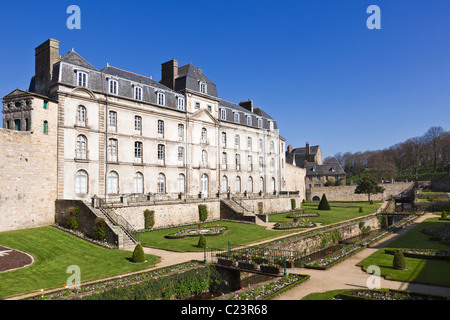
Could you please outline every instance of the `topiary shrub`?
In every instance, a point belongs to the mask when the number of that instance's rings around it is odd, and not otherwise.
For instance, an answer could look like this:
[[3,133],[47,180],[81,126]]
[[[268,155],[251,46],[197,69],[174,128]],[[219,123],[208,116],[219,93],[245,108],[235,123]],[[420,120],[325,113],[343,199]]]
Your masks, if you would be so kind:
[[325,194],[323,194],[323,195],[318,206],[318,210],[331,210],[330,206],[329,205],[328,201]]
[[370,204],[373,205],[374,203],[374,201],[372,200],[370,200]]
[[203,222],[207,220],[208,216],[207,206],[203,204],[199,204],[201,205],[198,205],[199,219],[199,221]]
[[206,237],[205,239],[204,235],[200,235],[197,247],[200,248],[204,248],[206,245]]
[[70,229],[77,229],[79,225],[79,216],[80,208],[77,206],[74,206],[67,208],[67,212],[66,210],[67,215],[65,221],[66,227],[68,227]]
[[306,201],[304,198],[302,201],[303,204],[307,202]]
[[106,236],[106,223],[104,219],[99,217],[95,219],[94,230],[94,235],[97,240],[104,240]]
[[155,223],[154,215],[154,211],[152,210],[146,209],[144,212],[144,220],[145,224],[144,228],[147,229],[152,229]]
[[363,213],[364,211],[363,207],[359,207],[359,213]]
[[442,210],[441,219],[447,219],[447,214],[446,210]]
[[135,247],[135,248],[132,255],[132,261],[136,263],[146,262],[145,261],[145,254],[142,246],[139,242]]
[[291,199],[291,209],[294,210],[296,209],[296,199]]
[[405,270],[406,268],[406,264],[403,253],[399,250],[396,250],[394,254],[393,264],[393,268],[397,270]]

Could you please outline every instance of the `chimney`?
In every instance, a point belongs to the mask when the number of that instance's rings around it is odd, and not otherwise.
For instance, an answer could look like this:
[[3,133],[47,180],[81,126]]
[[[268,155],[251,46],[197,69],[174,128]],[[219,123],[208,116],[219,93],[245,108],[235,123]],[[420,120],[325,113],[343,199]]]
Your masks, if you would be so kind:
[[59,50],[59,41],[54,39],[49,39],[43,43],[35,48],[35,92],[46,96],[49,94],[52,77],[53,65],[60,61]]
[[306,156],[309,156],[310,154],[310,147],[309,142],[306,142]]
[[253,101],[249,99],[250,100],[244,101],[242,101],[238,104],[242,107],[248,110],[248,111],[253,112]]
[[168,87],[173,90],[175,89],[175,80],[178,76],[178,61],[174,59],[173,59],[162,64],[161,75],[161,79],[160,83]]
[[289,145],[288,148],[288,152],[289,154],[292,153],[293,149],[292,145]]

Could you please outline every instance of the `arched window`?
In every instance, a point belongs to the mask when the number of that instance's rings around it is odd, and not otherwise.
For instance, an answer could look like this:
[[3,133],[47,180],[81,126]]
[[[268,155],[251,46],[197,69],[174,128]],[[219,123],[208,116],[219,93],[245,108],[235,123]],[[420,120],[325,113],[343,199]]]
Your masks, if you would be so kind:
[[[43,132],[44,134],[48,134],[48,121],[44,121],[43,124]],[[17,130],[20,130],[20,125],[19,123],[19,129]]]
[[165,146],[162,144],[158,144],[157,148],[158,164],[163,165],[164,165],[165,161]]
[[235,191],[236,193],[240,193],[241,191],[241,180],[239,176],[236,177],[235,186]]
[[108,174],[108,185],[107,192],[110,194],[118,194],[119,192],[118,185],[119,187],[119,177],[117,173],[118,172],[112,171]]
[[109,139],[108,150],[108,161],[113,162],[117,162],[118,160],[118,140],[114,139]]
[[79,105],[77,109],[77,125],[80,126],[86,126],[86,109],[83,105]]
[[157,179],[157,192],[160,193],[165,193],[166,191],[166,184],[165,175],[163,173],[159,173]]
[[141,172],[137,172],[135,173],[134,182],[134,193],[143,194],[144,192],[143,182],[144,178],[142,173]]
[[271,141],[270,144],[270,151],[272,154],[276,152],[275,151],[274,141]]
[[264,191],[264,178],[262,177],[260,177],[259,183],[259,187],[260,191]]
[[202,128],[201,131],[201,143],[206,143],[207,141],[207,130],[206,128]]
[[221,191],[224,193],[228,191],[228,180],[226,176],[224,175],[222,178],[222,182]]
[[276,183],[275,178],[272,177],[271,182],[271,188],[272,190],[270,191],[275,192],[276,190]]
[[250,178],[249,176],[248,181],[247,191],[251,193],[252,191],[253,193],[253,180],[251,176]]
[[83,170],[78,170],[75,176],[75,193],[78,194],[87,194],[88,192],[88,176],[87,172]]
[[87,138],[83,135],[78,135],[77,139],[76,152],[76,158],[79,159],[87,159]]
[[181,193],[185,193],[185,178],[184,174],[179,174],[178,177],[178,192]]
[[274,158],[271,158],[270,161],[270,171],[273,172],[275,171],[275,162]]

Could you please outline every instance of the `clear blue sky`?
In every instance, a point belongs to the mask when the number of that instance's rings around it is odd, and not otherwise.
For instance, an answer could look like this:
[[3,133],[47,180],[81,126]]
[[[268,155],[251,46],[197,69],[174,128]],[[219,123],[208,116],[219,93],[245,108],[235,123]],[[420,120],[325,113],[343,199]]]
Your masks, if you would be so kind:
[[[440,126],[450,131],[450,0],[369,0],[229,1],[136,1],[14,1],[2,2],[0,16],[2,23],[0,59],[0,96],[4,96],[16,88],[28,89],[30,79],[34,73],[34,48],[49,38],[60,40],[60,55],[73,49],[97,68],[111,65],[160,80],[161,63],[174,58],[182,65],[190,62],[201,69],[216,84],[220,98],[234,102],[249,99],[277,120],[281,135],[295,147],[303,146],[308,141],[313,145],[319,144],[325,157],[340,153],[382,149],[412,137],[422,135],[430,126]],[[70,30],[66,27],[67,7],[73,3],[81,8],[81,30]],[[377,4],[381,9],[381,30],[369,30],[366,26],[368,5]]]

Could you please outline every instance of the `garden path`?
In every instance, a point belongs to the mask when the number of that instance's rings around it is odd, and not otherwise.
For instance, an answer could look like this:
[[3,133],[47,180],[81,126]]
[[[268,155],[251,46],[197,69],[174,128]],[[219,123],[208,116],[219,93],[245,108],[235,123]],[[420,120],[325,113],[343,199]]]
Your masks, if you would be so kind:
[[[317,270],[300,268],[290,269],[293,273],[307,274],[311,276],[309,280],[302,284],[278,296],[275,300],[299,300],[311,293],[325,292],[330,290],[345,289],[367,288],[367,281],[371,275],[363,271],[361,267],[356,266],[357,263],[374,253],[376,251],[386,246],[392,241],[413,228],[426,219],[433,217],[432,213],[427,213],[419,218],[412,224],[390,235],[368,248],[362,250],[327,270]],[[450,288],[420,284],[409,283],[389,280],[380,277],[380,284],[381,288],[387,288],[411,291],[420,293],[450,296]]]

